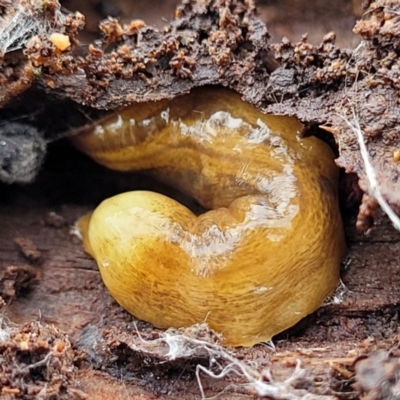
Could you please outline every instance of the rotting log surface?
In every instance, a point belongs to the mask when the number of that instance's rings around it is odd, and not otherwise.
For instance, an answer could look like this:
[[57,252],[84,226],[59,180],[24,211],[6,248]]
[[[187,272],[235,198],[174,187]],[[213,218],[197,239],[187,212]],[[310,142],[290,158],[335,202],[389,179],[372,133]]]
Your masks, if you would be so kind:
[[[51,30],[68,35],[71,45],[69,50],[62,52],[51,42],[48,29],[41,32],[28,42],[22,60],[12,54],[1,60],[0,83],[0,105],[8,104],[14,95],[26,90],[34,81],[51,95],[57,95],[97,109],[113,109],[133,102],[169,98],[189,92],[194,87],[210,84],[227,86],[241,94],[243,98],[263,111],[296,116],[310,126],[329,125],[339,146],[338,165],[360,177],[360,187],[365,193],[358,223],[362,229],[369,229],[376,204],[370,199],[375,195],[367,177],[355,134],[343,118],[351,122],[356,119],[361,127],[380,186],[383,197],[397,212],[400,205],[400,165],[398,161],[400,116],[399,75],[400,4],[393,0],[380,0],[372,3],[354,30],[363,40],[356,50],[341,49],[334,44],[335,34],[326,34],[319,45],[308,44],[305,36],[299,43],[292,43],[284,37],[281,43],[272,43],[265,24],[257,16],[253,0],[184,0],[175,13],[175,19],[162,31],[145,25],[141,20],[121,26],[116,19],[108,18],[99,25],[105,37],[87,45],[79,45],[77,38],[84,25],[84,17],[79,13],[61,14],[57,0],[47,1],[44,9],[33,9],[34,18],[44,18]],[[69,124],[54,128],[60,121],[47,110],[46,100],[37,102],[37,97],[25,99],[25,107],[20,105],[4,111],[3,119],[30,115],[31,123],[41,129],[48,139],[56,138],[69,127],[78,125],[69,117]],[[75,111],[82,118],[88,111],[76,106]],[[65,107],[69,113],[70,104]]]
[[[107,196],[127,189],[154,186],[141,177],[130,177],[103,170],[67,147],[67,142],[51,147],[46,164],[34,185],[22,187],[0,185],[0,291],[7,306],[1,310],[24,333],[37,332],[37,326],[23,323],[38,321],[43,327],[42,335],[36,335],[28,347],[24,337],[18,336],[14,345],[0,349],[0,356],[7,356],[9,370],[0,372],[0,385],[13,385],[33,398],[45,387],[63,398],[111,398],[160,398],[189,399],[200,394],[193,372],[193,364],[157,364],[161,360],[132,352],[127,347],[135,337],[131,317],[117,306],[104,288],[95,264],[82,250],[81,244],[70,233],[70,227],[78,217]],[[185,67],[185,62],[166,65],[164,88],[175,82],[170,93],[160,92],[167,97],[179,94],[202,82],[228,84],[264,110],[295,114],[310,124],[330,123],[338,129],[336,138],[341,145],[341,165],[362,176],[363,170],[354,136],[345,126],[338,113],[351,117],[353,107],[369,99],[365,107],[359,107],[362,128],[370,127],[368,139],[376,150],[375,167],[382,160],[383,170],[388,173],[387,191],[396,192],[391,185],[397,183],[397,167],[391,160],[392,153],[398,146],[396,73],[398,62],[393,56],[396,52],[398,3],[394,1],[378,1],[357,29],[366,41],[358,53],[337,49],[329,35],[320,46],[311,46],[304,42],[272,45],[262,41],[268,37],[263,25],[257,25],[256,46],[249,51],[235,53],[235,57],[265,55],[266,59],[258,58],[262,69],[249,64],[258,76],[251,91],[248,86],[248,74],[241,74],[236,64],[227,70],[215,68],[194,78],[171,74],[171,66]],[[291,375],[299,358],[307,373],[298,386],[312,393],[333,394],[343,399],[358,398],[361,391],[372,392],[363,383],[362,371],[355,375],[353,363],[359,355],[367,355],[375,349],[392,350],[395,369],[399,367],[395,350],[398,346],[399,264],[400,240],[387,219],[378,214],[375,228],[368,237],[354,229],[356,209],[345,209],[349,249],[349,258],[341,276],[346,287],[342,302],[325,306],[291,330],[277,337],[275,353],[263,346],[236,352],[237,356],[255,363],[257,368],[268,367],[279,381]],[[45,65],[41,75],[50,92],[62,93],[77,100],[86,89],[86,81],[63,73],[71,70],[53,70]],[[21,102],[4,112],[3,119],[16,112],[31,114],[31,121],[50,136],[61,119],[35,97],[35,102]],[[18,92],[26,90],[34,80],[29,63],[8,58],[10,86],[3,75],[2,89],[9,90],[1,100],[6,103]],[[87,70],[88,74],[96,70],[100,75],[88,83],[95,85],[88,92],[93,105],[114,107],[132,99],[123,96],[117,83],[114,92],[108,88],[96,64]],[[178,41],[191,35],[190,24],[210,23],[219,28],[219,14],[213,11],[204,19],[193,14],[187,27],[183,18],[173,22]],[[23,374],[23,378],[6,383],[3,378],[12,376],[13,367],[34,363],[43,358],[56,345],[47,370],[42,366]],[[232,381],[226,379],[221,381],[205,380],[206,395],[215,395]],[[39,61],[60,67],[60,59],[43,36],[43,47],[49,50],[48,57]],[[77,358],[73,362],[64,331],[77,349]],[[162,37],[146,27],[142,36],[150,41]],[[376,361],[378,356],[370,355],[377,376],[386,369]],[[138,329],[144,334],[152,334],[149,325],[138,323]],[[250,398],[244,393],[226,394],[225,398]],[[271,61],[271,51],[277,55],[281,68]],[[5,398],[18,398],[18,393],[10,389]],[[68,53],[61,57],[73,65],[74,58]],[[92,63],[95,52],[79,62]],[[179,47],[171,49],[170,62],[178,53]],[[72,104],[60,102],[56,106],[68,104],[62,111],[63,116]],[[139,85],[138,90],[138,96],[143,95],[147,87]],[[33,113],[31,107],[36,105],[46,110]],[[36,261],[26,255],[41,253]],[[257,23],[257,17],[250,12],[251,23]],[[24,348],[23,357],[12,359]],[[383,375],[378,384],[391,380]],[[144,39],[143,52],[150,51]],[[53,323],[60,331],[54,330],[48,325]],[[237,27],[228,25],[231,34]],[[370,396],[379,399],[379,391]],[[79,369],[72,375],[69,368]],[[56,361],[62,356],[65,364]],[[74,26],[68,31],[74,36]],[[106,91],[112,98],[103,97]],[[186,11],[191,2],[185,2]]]

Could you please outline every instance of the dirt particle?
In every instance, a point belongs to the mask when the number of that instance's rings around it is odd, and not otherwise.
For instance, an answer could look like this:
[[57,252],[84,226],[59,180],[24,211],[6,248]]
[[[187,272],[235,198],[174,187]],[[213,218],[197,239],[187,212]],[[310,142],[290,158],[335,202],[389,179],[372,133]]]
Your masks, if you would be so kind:
[[19,249],[23,255],[26,259],[32,262],[38,262],[41,256],[41,252],[39,251],[34,243],[31,239],[22,237],[18,237],[14,239],[14,243],[19,247]]
[[51,34],[50,39],[49,37],[50,42],[54,44],[58,50],[63,51],[65,51],[71,44],[70,40],[68,36],[60,33],[55,32]]
[[[74,355],[70,342],[65,334],[53,326],[44,326],[39,323],[28,323],[16,328],[7,328],[7,336],[0,343],[0,380],[2,388],[0,393],[10,399],[18,398],[31,399],[48,399],[52,398],[63,399],[85,399],[84,393],[80,390],[75,393],[73,381],[75,376]],[[51,345],[57,342],[57,348],[62,351],[53,351]],[[59,345],[62,341],[63,346]]]
[[61,215],[53,211],[50,211],[45,217],[45,224],[48,226],[56,228],[60,228],[66,225],[67,223],[64,217]]
[[14,299],[23,291],[29,290],[34,284],[38,281],[39,275],[37,270],[31,266],[27,265],[22,265],[18,266],[7,266],[4,270],[0,272],[0,299],[5,303],[10,303]]

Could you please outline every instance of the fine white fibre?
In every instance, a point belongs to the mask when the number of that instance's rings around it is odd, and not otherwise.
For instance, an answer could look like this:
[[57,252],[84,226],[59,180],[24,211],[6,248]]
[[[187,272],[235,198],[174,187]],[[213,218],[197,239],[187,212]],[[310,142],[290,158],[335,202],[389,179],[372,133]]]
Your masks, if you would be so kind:
[[331,399],[331,396],[317,396],[303,390],[297,390],[294,385],[307,374],[300,366],[299,360],[291,377],[283,381],[276,381],[272,376],[269,370],[265,369],[259,372],[237,358],[231,353],[216,342],[217,337],[210,335],[211,341],[201,340],[191,336],[197,332],[210,332],[206,323],[194,325],[191,329],[182,330],[170,329],[164,332],[161,337],[153,340],[147,340],[142,337],[136,327],[136,332],[139,340],[135,343],[130,343],[130,348],[135,351],[160,358],[165,362],[185,358],[207,358],[210,363],[210,369],[197,364],[196,375],[202,399],[212,399],[206,397],[201,378],[201,372],[214,379],[221,379],[235,376],[241,378],[243,383],[229,385],[224,390],[234,389],[239,387],[260,397],[267,397],[271,399],[292,400]]
[[69,231],[69,235],[75,237],[80,241],[82,242],[83,241],[83,237],[81,232],[76,222],[75,224],[71,226]]
[[235,375],[244,378],[246,382],[239,386],[246,388],[249,392],[261,397],[266,397],[274,399],[291,400],[298,400],[303,397],[296,393],[293,385],[306,375],[306,371],[300,367],[300,361],[298,360],[295,370],[291,377],[281,382],[274,380],[270,372],[265,369],[260,373],[220,348],[215,356],[223,360],[228,363],[219,373],[215,373],[201,365],[197,365],[196,370],[196,376],[200,388],[202,399],[210,400],[214,398],[206,398],[202,384],[200,375],[200,371],[213,378],[217,379],[221,379],[230,375]]
[[8,325],[10,325],[10,322],[4,316],[0,315],[0,343],[5,341],[8,339],[9,339],[12,328]]
[[342,280],[340,280],[338,285],[334,293],[327,298],[324,302],[322,306],[334,305],[338,305],[342,303],[344,300],[346,294],[347,294],[349,290],[347,288],[344,284]]
[[30,39],[37,34],[47,30],[43,21],[33,15],[32,10],[34,7],[35,1],[33,0],[32,6],[27,1],[26,3],[20,2],[16,5],[9,8],[4,18],[0,18],[0,55],[4,55],[6,53],[23,48]]
[[371,193],[375,198],[385,213],[387,214],[395,228],[400,231],[400,219],[392,209],[382,195],[376,176],[376,175],[370,160],[369,154],[364,141],[364,135],[362,130],[359,124],[359,120],[356,116],[354,109],[353,110],[353,118],[350,122],[345,116],[341,115],[340,116],[354,133],[355,134],[360,147],[360,153],[364,163],[365,171],[369,184]]

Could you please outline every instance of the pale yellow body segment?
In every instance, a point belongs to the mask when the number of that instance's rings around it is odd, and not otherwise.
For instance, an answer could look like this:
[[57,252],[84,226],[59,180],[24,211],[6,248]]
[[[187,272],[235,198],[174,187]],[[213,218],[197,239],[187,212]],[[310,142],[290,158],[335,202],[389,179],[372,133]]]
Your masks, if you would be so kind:
[[181,327],[204,321],[224,336],[226,345],[247,346],[264,341],[293,325],[306,315],[317,309],[338,283],[340,262],[345,250],[344,234],[337,199],[337,170],[332,152],[326,144],[313,137],[301,139],[297,135],[303,126],[294,118],[265,115],[243,101],[234,92],[218,88],[204,88],[173,100],[132,105],[72,138],[74,144],[101,164],[117,170],[149,170],[160,179],[196,199],[204,208],[212,210],[198,216],[174,200],[156,193],[141,191],[120,194],[101,203],[92,214],[79,221],[86,249],[96,260],[105,284],[115,299],[132,314],[160,328]]

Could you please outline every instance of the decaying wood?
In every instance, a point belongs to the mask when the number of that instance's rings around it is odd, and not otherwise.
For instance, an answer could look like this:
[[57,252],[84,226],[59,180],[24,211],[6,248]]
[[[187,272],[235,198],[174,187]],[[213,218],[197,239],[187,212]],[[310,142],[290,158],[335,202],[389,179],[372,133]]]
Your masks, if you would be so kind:
[[[257,18],[255,4],[250,0],[209,0],[205,2],[186,0],[178,7],[173,21],[162,32],[138,20],[122,25],[116,19],[108,18],[99,25],[104,37],[87,46],[80,46],[77,36],[84,26],[84,16],[78,12],[67,14],[62,13],[56,0],[48,1],[42,10],[34,1],[25,0],[20,3],[35,20],[45,19],[44,28],[35,28],[33,37],[25,43],[25,59],[4,56],[2,60],[3,70],[1,77],[3,91],[0,95],[0,104],[8,102],[15,86],[15,95],[27,88],[32,81],[29,69],[35,72],[37,80],[47,91],[95,108],[112,109],[134,102],[170,98],[190,91],[193,87],[209,84],[220,84],[236,90],[246,100],[266,112],[295,115],[311,126],[326,125],[333,132],[339,147],[338,165],[359,176],[361,189],[371,197],[375,197],[375,192],[367,176],[357,139],[348,122],[356,119],[372,158],[371,162],[379,181],[381,195],[396,212],[400,203],[400,165],[395,158],[400,146],[398,133],[399,119],[398,72],[399,4],[392,0],[382,0],[372,3],[354,29],[363,39],[355,50],[337,48],[334,43],[335,35],[331,33],[326,35],[319,46],[309,44],[305,38],[296,44],[284,38],[281,43],[272,43],[265,25]],[[52,113],[37,113],[32,122],[51,140],[67,128],[61,124],[55,134]],[[66,36],[71,44],[64,52],[54,45],[50,38],[53,33]],[[368,229],[366,214],[372,215],[371,203],[365,196],[359,226]],[[10,3],[6,3],[4,13],[14,15],[18,12]],[[85,114],[82,108],[77,114]],[[76,126],[71,120],[69,127]]]
[[[355,29],[364,40],[356,51],[337,48],[332,34],[326,36],[320,45],[311,45],[305,41],[272,43],[265,26],[258,18],[251,1],[184,1],[167,31],[158,31],[139,22],[123,27],[115,19],[102,23],[104,39],[91,45],[85,53],[76,38],[83,25],[82,14],[61,14],[55,1],[46,2],[45,14],[51,29],[39,31],[27,46],[26,56],[6,54],[2,61],[0,103],[7,106],[2,110],[2,126],[7,128],[8,119],[21,118],[39,130],[47,143],[91,118],[93,112],[81,104],[99,108],[113,108],[130,102],[177,96],[201,84],[221,84],[231,87],[262,110],[296,115],[313,129],[323,124],[332,131],[339,146],[339,165],[360,177],[362,190],[368,193],[369,189],[355,136],[342,117],[358,119],[385,197],[394,210],[399,204],[398,167],[394,151],[399,151],[398,116],[398,72],[399,6],[396,1],[382,0],[373,3]],[[8,186],[0,183],[0,356],[0,394],[6,399],[21,398],[88,398],[189,399],[201,395],[195,373],[198,364],[218,375],[232,360],[221,353],[210,353],[205,346],[197,357],[183,357],[171,360],[164,333],[136,320],[116,305],[102,284],[96,265],[84,252],[72,229],[75,220],[107,196],[133,188],[156,188],[161,192],[169,190],[138,175],[124,175],[105,170],[73,151],[65,141],[50,145],[47,160],[34,184],[27,186]],[[397,391],[399,365],[398,306],[400,302],[399,235],[380,211],[373,210],[376,224],[367,236],[355,229],[359,188],[350,184],[348,175],[343,181],[343,209],[347,232],[349,254],[342,271],[343,286],[327,304],[295,327],[274,340],[275,348],[261,345],[250,349],[236,350],[228,354],[260,374],[261,387],[281,388],[295,399],[314,394],[321,399],[335,398],[352,399],[364,394],[369,399],[386,398]],[[233,391],[222,394],[220,398],[252,398],[252,393],[260,394],[244,375],[227,374],[218,380],[201,373],[201,381],[207,397],[219,394],[230,384]],[[73,47],[63,53],[49,41],[50,30],[69,35]],[[363,211],[367,219],[373,207],[365,200]],[[35,18],[43,18],[42,10],[33,9]],[[6,2],[0,5],[7,11],[14,4]],[[205,337],[197,332],[195,338],[201,341]],[[365,378],[372,368],[373,380]]]

